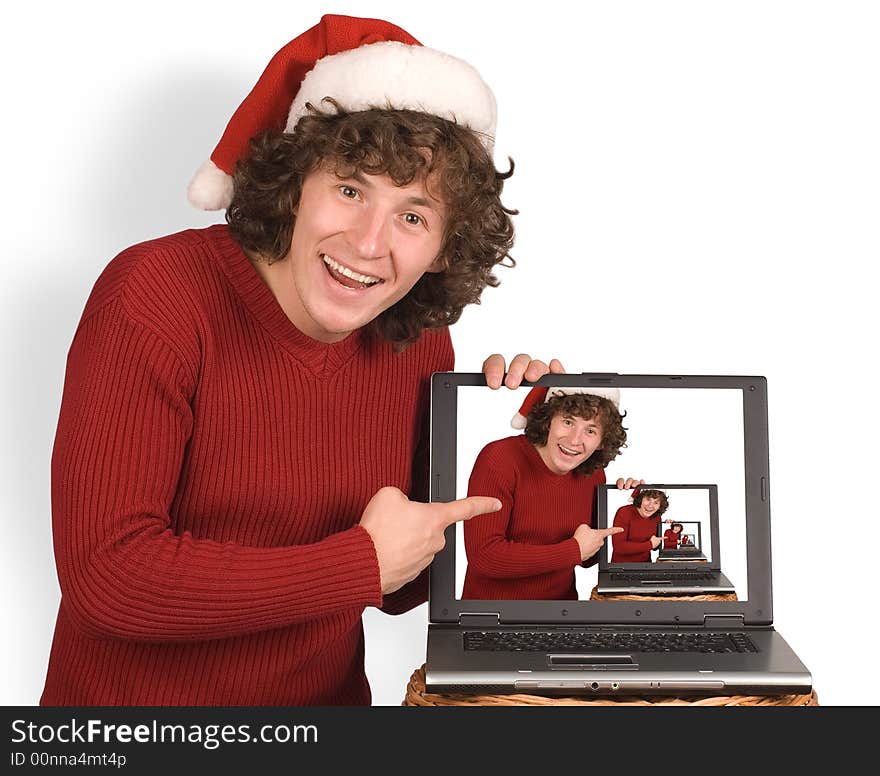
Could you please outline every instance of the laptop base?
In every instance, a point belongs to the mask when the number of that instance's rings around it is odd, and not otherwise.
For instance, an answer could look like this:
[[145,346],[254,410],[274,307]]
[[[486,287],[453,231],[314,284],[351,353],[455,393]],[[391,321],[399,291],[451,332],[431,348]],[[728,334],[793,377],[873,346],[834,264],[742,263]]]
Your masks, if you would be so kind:
[[722,572],[711,572],[712,579],[692,582],[672,581],[664,577],[661,569],[657,573],[643,572],[626,575],[641,577],[638,581],[624,581],[616,578],[621,575],[615,572],[600,572],[598,576],[597,593],[601,595],[641,595],[664,596],[728,595],[737,593],[734,587]]
[[716,654],[684,653],[633,653],[627,656],[630,662],[620,664],[621,655],[590,655],[591,666],[551,665],[551,655],[544,652],[477,652],[464,650],[463,629],[456,625],[430,624],[426,670],[426,691],[439,693],[494,694],[523,693],[552,696],[611,696],[616,695],[673,696],[810,694],[812,687],[811,675],[781,636],[772,628],[743,628],[758,649],[755,653]]

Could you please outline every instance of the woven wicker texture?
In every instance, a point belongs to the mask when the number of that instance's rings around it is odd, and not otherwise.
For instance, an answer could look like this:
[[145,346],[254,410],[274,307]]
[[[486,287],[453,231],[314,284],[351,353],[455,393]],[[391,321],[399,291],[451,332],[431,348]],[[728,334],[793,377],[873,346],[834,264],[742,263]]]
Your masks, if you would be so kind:
[[450,695],[430,694],[425,691],[424,665],[413,673],[408,684],[403,706],[589,706],[708,706],[712,707],[729,706],[819,706],[815,691],[810,695],[756,696],[723,696],[683,698],[673,697],[660,697],[651,700],[637,697],[618,697],[613,699],[595,698],[590,699],[545,697],[522,694],[502,695]]
[[589,600],[624,601],[667,601],[674,600],[699,602],[700,601],[734,601],[738,600],[735,594],[680,596],[660,596],[638,595],[632,594],[600,595],[597,591],[597,587],[593,587]]

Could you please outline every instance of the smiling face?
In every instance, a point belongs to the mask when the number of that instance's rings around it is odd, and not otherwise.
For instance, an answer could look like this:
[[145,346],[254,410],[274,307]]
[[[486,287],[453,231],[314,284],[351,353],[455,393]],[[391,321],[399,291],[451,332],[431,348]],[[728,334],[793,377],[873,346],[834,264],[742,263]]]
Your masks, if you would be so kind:
[[641,501],[641,505],[637,508],[639,513],[643,517],[650,517],[655,514],[661,505],[661,499],[647,496],[644,496]]
[[[348,223],[334,222],[313,230],[315,216],[307,206],[314,195],[317,173],[338,172],[353,189],[345,195],[369,206],[376,205],[376,196],[363,182],[393,181],[398,189],[416,189],[412,196],[436,209],[436,200],[443,202],[440,218],[428,219],[431,248],[425,261],[429,269],[409,291],[370,322],[369,330],[401,351],[418,340],[425,330],[456,322],[466,306],[478,302],[484,288],[498,284],[492,269],[507,257],[513,241],[512,213],[500,201],[503,185],[513,172],[498,171],[479,134],[458,123],[418,111],[373,109],[349,112],[331,100],[326,110],[315,108],[299,120],[292,134],[274,128],[252,139],[249,152],[234,168],[232,201],[226,213],[229,230],[292,322],[322,339],[338,339],[401,294],[389,280],[369,298],[378,303],[353,321],[328,322],[310,296],[314,293],[301,266],[285,259],[315,256],[316,242],[347,230]],[[363,257],[349,243],[360,243],[346,234],[344,240],[324,251],[354,279],[364,284],[381,276],[370,251]],[[405,247],[396,238],[388,241],[396,268],[411,255],[411,241]],[[435,259],[442,250],[442,271],[433,272]],[[345,306],[360,305],[356,294],[344,299]],[[423,181],[436,199],[422,195]],[[405,210],[394,214],[420,210],[404,201]],[[377,299],[390,291],[396,291],[391,299]],[[310,188],[304,199],[303,187],[308,179]],[[413,227],[419,219],[411,216],[406,218]]]
[[307,176],[303,182],[289,254],[275,272],[286,290],[282,303],[288,316],[300,331],[320,342],[336,342],[369,323],[405,296],[425,272],[441,271],[443,267],[438,255],[443,241],[445,221],[445,206],[429,194],[423,179],[399,187],[387,176],[355,173],[350,177],[340,179],[330,167],[322,166]]
[[587,419],[569,414],[557,414],[551,420],[547,436],[547,444],[534,446],[545,464],[554,474],[561,475],[569,473],[589,458],[602,445],[602,428],[597,418]]

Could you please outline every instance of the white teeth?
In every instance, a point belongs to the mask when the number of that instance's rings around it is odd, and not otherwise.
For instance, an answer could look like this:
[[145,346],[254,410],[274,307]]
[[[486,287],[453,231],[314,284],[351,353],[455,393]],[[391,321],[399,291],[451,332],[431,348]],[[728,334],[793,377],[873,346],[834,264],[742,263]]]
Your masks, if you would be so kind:
[[577,455],[581,454],[579,451],[573,450],[564,446],[560,444],[559,447],[563,452],[569,455]]
[[372,285],[381,281],[381,278],[370,276],[360,274],[338,263],[331,257],[322,253],[322,260],[330,267],[337,272],[356,281],[366,285]]

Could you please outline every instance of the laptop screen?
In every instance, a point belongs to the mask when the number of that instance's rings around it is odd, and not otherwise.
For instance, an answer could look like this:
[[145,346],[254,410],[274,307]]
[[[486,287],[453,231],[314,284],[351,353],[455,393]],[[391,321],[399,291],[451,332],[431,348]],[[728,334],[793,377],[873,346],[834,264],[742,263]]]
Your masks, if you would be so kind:
[[[455,527],[455,599],[460,600],[590,600],[601,566],[661,564],[698,563],[697,552],[713,565],[721,560],[721,570],[734,585],[738,601],[748,600],[743,388],[735,387],[645,387],[635,380],[633,386],[620,384],[598,400],[557,400],[548,417],[551,398],[591,391],[570,386],[542,395],[536,405],[520,414],[532,388],[493,391],[482,385],[457,385],[454,448],[455,498],[486,494],[502,499],[502,512],[477,517]],[[583,546],[576,536],[579,525],[600,526],[599,494],[606,495],[604,522],[613,525],[618,514],[627,513],[632,530],[615,558],[615,544],[610,540],[582,566],[580,555]],[[657,521],[639,514],[633,506],[633,491],[611,487],[619,478],[678,484],[664,491],[668,509]],[[713,535],[710,496],[717,497],[717,531]],[[511,427],[515,414],[525,429]]]
[[[717,489],[716,485],[648,483],[634,490],[622,490],[611,484],[599,487],[596,514],[598,528],[617,526],[624,529],[606,542],[599,556],[599,570],[638,571],[720,569],[721,548],[718,538],[717,505]],[[652,528],[655,539],[643,538]]]

